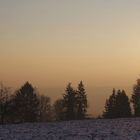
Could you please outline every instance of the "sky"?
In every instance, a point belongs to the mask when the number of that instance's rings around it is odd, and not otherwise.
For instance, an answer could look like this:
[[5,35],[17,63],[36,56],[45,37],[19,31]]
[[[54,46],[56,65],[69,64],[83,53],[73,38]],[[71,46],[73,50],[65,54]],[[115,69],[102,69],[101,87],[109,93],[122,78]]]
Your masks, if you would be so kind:
[[20,87],[25,81],[29,81],[35,86],[43,92],[47,91],[47,92],[53,99],[61,96],[68,82],[72,82],[75,88],[81,79],[85,84],[88,94],[90,102],[90,114],[100,114],[103,108],[104,100],[111,94],[112,88],[124,88],[130,96],[132,88],[140,74],[140,54],[139,56],[140,48],[140,0],[119,0],[115,1],[111,0],[45,0],[0,0],[0,81],[9,86],[16,88]]

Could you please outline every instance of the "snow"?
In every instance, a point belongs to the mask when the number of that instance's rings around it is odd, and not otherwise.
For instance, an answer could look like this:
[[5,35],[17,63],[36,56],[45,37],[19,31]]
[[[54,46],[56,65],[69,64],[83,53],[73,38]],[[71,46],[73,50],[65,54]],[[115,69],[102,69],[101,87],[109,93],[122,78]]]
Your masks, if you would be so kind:
[[61,122],[51,123],[30,123],[22,124],[4,125],[0,125],[0,140],[140,140],[140,118],[131,118],[129,119],[111,119],[113,120],[106,119],[94,120],[74,121]]

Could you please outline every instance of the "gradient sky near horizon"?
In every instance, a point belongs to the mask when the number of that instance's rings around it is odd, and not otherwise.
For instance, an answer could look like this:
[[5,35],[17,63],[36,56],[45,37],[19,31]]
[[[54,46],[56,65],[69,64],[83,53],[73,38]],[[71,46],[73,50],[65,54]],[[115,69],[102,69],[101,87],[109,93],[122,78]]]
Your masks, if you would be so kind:
[[[0,77],[0,81],[2,81],[6,84],[13,87],[17,87],[27,80],[31,82],[36,86],[42,88],[64,88],[68,82],[72,82],[75,86],[80,80],[83,80],[87,89],[94,88],[110,87],[110,89],[114,87],[132,87],[140,73],[140,0],[119,0],[115,1],[111,0],[38,0],[0,0]],[[101,93],[99,97],[103,97]]]

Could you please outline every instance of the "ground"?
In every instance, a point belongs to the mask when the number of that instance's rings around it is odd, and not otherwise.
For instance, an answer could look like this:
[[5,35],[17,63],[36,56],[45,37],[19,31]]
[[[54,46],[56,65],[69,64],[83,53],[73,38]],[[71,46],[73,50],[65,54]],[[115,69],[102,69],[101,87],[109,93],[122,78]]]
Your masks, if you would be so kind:
[[104,119],[96,120],[73,121],[64,122],[48,123],[28,123],[24,124],[8,125],[0,125],[0,140],[140,140],[140,118],[132,118],[130,119],[116,119],[108,120]]

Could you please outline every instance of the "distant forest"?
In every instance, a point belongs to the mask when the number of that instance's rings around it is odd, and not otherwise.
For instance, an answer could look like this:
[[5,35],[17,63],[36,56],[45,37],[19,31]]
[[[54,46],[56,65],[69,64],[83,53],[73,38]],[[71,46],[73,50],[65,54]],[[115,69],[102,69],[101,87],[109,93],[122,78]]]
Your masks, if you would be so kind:
[[[35,88],[28,82],[27,82],[22,86],[20,88],[13,92],[11,92],[11,89],[7,87],[2,84],[0,86],[0,124],[14,123],[37,122],[46,122],[57,121],[74,120],[93,119],[88,115],[87,111],[88,105],[88,100],[86,91],[83,82],[81,81],[78,85],[77,89],[74,89],[70,83],[66,86],[65,93],[63,94],[61,99],[57,99],[53,104],[52,106],[51,101],[51,100],[49,96],[39,94]],[[100,118],[111,118],[134,117],[140,117],[140,79],[138,79],[136,84],[133,88],[133,92],[130,100],[124,90],[117,90],[113,89],[112,94],[108,97],[110,98],[106,99],[104,110]],[[131,108],[131,103],[133,106],[133,108]]]

